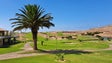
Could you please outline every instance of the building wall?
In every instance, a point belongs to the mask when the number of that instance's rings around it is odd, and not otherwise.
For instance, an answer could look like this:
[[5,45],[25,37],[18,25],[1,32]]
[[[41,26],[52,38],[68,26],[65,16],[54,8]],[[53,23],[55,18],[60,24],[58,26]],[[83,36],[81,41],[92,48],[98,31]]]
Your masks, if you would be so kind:
[[4,45],[3,44],[3,40],[1,38],[0,40],[0,46]]

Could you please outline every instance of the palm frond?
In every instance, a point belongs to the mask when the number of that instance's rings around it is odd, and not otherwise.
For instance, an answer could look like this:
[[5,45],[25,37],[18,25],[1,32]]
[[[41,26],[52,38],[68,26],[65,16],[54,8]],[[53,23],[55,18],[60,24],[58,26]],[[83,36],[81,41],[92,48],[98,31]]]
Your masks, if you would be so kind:
[[16,16],[16,18],[12,18],[9,20],[13,20],[15,21],[11,23],[12,25],[13,28],[14,26],[14,31],[17,30],[23,29],[26,28],[24,29],[30,28],[34,28],[38,30],[40,26],[41,27],[43,28],[44,27],[51,28],[49,27],[54,26],[54,24],[50,22],[53,18],[50,13],[44,14],[45,11],[44,10],[40,5],[34,5],[36,4],[32,5],[28,4],[29,5],[25,5],[24,8],[19,9],[19,11],[22,13],[16,13],[17,18]]
[[17,26],[19,27],[15,27],[13,30],[13,31],[25,29],[24,28],[23,26]]

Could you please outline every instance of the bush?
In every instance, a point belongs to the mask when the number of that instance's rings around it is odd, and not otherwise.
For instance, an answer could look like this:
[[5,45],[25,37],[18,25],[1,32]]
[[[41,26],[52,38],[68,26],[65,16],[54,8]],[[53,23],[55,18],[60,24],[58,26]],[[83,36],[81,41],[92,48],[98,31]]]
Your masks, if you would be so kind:
[[82,40],[80,39],[77,40],[80,42],[82,42]]
[[103,40],[104,38],[98,35],[96,37],[100,39],[98,40]]
[[95,31],[97,32],[87,32],[87,35],[90,35],[95,36],[93,35],[101,33],[103,32],[99,32]]
[[56,60],[63,61],[64,61],[64,53],[60,53],[56,54]]
[[72,36],[68,36],[67,39],[72,40],[73,39]]
[[108,38],[108,41],[111,41],[111,38]]

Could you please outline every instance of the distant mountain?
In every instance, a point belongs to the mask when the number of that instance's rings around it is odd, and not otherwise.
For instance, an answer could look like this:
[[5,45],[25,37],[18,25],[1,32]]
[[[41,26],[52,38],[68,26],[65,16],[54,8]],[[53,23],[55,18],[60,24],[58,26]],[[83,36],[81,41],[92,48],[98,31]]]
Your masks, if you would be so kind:
[[85,33],[90,32],[101,32],[103,33],[97,34],[95,34],[103,37],[111,37],[112,39],[112,25],[108,25],[110,26],[105,26],[97,28],[94,28],[84,31]]
[[105,26],[97,28],[93,28],[85,31],[88,32],[112,32],[112,25],[108,25],[110,26]]
[[88,29],[90,30],[80,31],[60,31],[56,32],[58,31],[54,32],[49,32],[43,33],[39,33],[40,36],[47,37],[48,35],[53,36],[58,36],[60,33],[64,35],[62,36],[69,35],[74,35],[83,34],[81,33],[86,34],[88,32],[94,32],[92,33],[97,32],[101,32],[103,33],[95,34],[96,35],[97,35],[105,37],[112,37],[112,25],[108,25],[110,26],[105,26],[96,28]]

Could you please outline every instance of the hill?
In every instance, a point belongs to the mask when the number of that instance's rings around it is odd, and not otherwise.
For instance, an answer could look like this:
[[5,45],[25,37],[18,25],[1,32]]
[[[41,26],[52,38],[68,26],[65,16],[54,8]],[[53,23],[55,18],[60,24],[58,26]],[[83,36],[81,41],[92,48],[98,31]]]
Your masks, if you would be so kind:
[[112,32],[112,25],[108,25],[110,26],[105,26],[97,28],[93,28],[86,31],[88,32]]
[[103,37],[111,37],[112,39],[112,25],[108,25],[110,26],[105,26],[97,28],[93,28],[82,32],[86,33],[90,33],[91,31],[91,33],[98,32],[102,32],[98,34],[95,34]]

